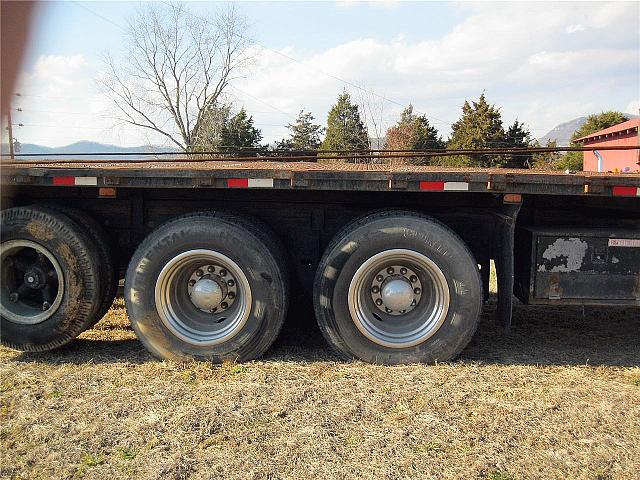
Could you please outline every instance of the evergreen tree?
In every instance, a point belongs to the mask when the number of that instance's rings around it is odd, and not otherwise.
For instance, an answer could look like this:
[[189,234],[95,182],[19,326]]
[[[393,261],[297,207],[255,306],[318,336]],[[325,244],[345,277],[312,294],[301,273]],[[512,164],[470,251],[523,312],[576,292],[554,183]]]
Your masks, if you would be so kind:
[[[585,123],[573,133],[571,141],[571,146],[583,146],[583,142],[577,142],[576,140],[595,132],[610,127],[628,120],[627,116],[620,112],[614,111],[609,111],[596,114],[589,115]],[[568,152],[557,162],[557,168],[565,170],[565,169],[579,171],[583,169],[583,160],[584,156],[583,152]]]
[[[389,128],[386,133],[386,148],[392,150],[414,150],[441,149],[445,147],[445,143],[440,137],[436,128],[430,125],[428,120],[425,115],[418,115],[414,114],[412,105],[404,109],[399,120],[396,125]],[[413,159],[413,163],[425,164],[429,162],[429,157],[422,157],[418,159]]]
[[[530,132],[525,127],[524,123],[519,122],[516,118],[513,124],[509,127],[505,133],[504,147],[511,148],[525,148],[530,146],[532,140]],[[532,154],[517,153],[519,154],[512,154],[507,156],[505,166],[511,168],[530,168],[533,162]]]
[[316,150],[321,144],[321,137],[323,130],[321,126],[313,123],[314,118],[311,113],[305,113],[304,110],[301,110],[294,124],[288,124],[287,127],[291,132],[290,139],[284,139],[277,143],[276,148],[280,149],[299,150]]
[[249,116],[243,106],[237,114],[225,121],[221,129],[220,136],[220,145],[225,147],[242,148],[252,148],[259,147],[262,139],[262,134],[260,130],[254,127],[254,122],[252,116]]
[[348,150],[369,149],[369,142],[367,130],[361,118],[358,106],[352,103],[350,95],[345,91],[339,96],[336,103],[329,111],[325,138],[321,145],[321,150]]
[[[505,132],[503,128],[500,110],[487,102],[483,92],[477,102],[470,103],[465,101],[460,119],[452,125],[452,134],[447,146],[451,149],[468,149],[499,148],[505,146]],[[503,156],[472,155],[468,156],[441,157],[440,164],[445,165],[491,167],[502,166],[509,160]]]

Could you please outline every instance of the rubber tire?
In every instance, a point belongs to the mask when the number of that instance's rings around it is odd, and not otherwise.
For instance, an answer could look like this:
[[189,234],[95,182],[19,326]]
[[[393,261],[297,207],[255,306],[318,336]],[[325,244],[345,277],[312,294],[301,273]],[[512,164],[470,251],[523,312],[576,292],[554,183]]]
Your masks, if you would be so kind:
[[[476,330],[482,303],[482,293],[481,280],[475,259],[463,241],[451,230],[439,222],[420,213],[399,210],[372,213],[359,218],[342,229],[334,238],[327,248],[317,271],[314,288],[314,307],[317,321],[323,336],[340,357],[347,360],[356,359],[379,364],[429,363],[451,360],[456,357],[468,343]],[[370,257],[380,252],[397,247],[416,251],[425,255],[435,262],[446,276],[450,294],[450,306],[445,321],[433,335],[418,345],[405,348],[391,348],[380,345],[368,339],[359,331],[351,317],[348,305],[348,292],[350,283],[357,269]],[[457,289],[453,280],[460,282]]]
[[55,313],[45,321],[34,325],[18,324],[0,317],[0,339],[2,344],[15,349],[32,352],[48,351],[62,346],[70,342],[87,328],[95,316],[100,304],[101,278],[98,267],[99,259],[97,249],[83,228],[64,214],[44,207],[31,206],[11,208],[0,212],[0,222],[2,233],[2,242],[19,239],[33,241],[45,247],[57,259],[63,272],[65,289],[62,302]]
[[[161,359],[180,361],[204,360],[220,363],[227,361],[241,362],[259,357],[272,345],[280,331],[286,316],[289,299],[288,269],[285,252],[277,237],[261,222],[226,213],[214,212],[198,212],[174,219],[160,226],[145,239],[135,252],[128,267],[125,282],[125,299],[127,311],[134,331],[145,347],[155,356]],[[200,248],[218,251],[235,261],[248,278],[252,293],[251,313],[244,327],[233,337],[224,343],[208,346],[192,345],[175,336],[162,322],[156,310],[154,294],[156,281],[162,268],[175,256],[185,251]],[[256,308],[258,301],[264,308]]]
[[52,204],[45,207],[59,211],[83,227],[85,231],[91,239],[98,251],[100,261],[98,265],[100,272],[101,281],[103,288],[101,295],[102,300],[95,317],[87,328],[92,327],[102,319],[113,304],[117,293],[119,280],[114,262],[115,257],[114,250],[107,233],[99,222],[86,212],[76,208],[69,207]]

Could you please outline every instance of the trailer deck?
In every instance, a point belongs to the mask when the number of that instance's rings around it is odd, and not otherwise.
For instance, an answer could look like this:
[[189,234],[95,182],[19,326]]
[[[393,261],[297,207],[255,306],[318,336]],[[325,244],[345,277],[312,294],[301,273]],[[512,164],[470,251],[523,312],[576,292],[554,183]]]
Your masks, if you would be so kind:
[[32,164],[11,163],[3,165],[0,176],[2,185],[78,186],[91,187],[156,188],[253,188],[373,191],[459,191],[494,193],[544,194],[594,196],[640,196],[640,175],[631,173],[563,172],[543,170],[468,168],[453,168],[426,166],[331,162],[220,161],[175,161],[101,161],[74,159],[70,161],[49,161],[44,159]]

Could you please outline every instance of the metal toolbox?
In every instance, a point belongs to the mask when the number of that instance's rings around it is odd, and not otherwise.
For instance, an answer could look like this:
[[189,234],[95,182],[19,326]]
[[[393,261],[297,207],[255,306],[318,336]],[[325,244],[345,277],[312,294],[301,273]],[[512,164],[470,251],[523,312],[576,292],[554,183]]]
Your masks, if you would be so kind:
[[542,227],[519,228],[516,234],[516,249],[515,264],[516,284],[515,293],[523,302],[533,304],[609,304],[614,303],[634,305],[640,305],[640,231],[634,230],[546,228]]

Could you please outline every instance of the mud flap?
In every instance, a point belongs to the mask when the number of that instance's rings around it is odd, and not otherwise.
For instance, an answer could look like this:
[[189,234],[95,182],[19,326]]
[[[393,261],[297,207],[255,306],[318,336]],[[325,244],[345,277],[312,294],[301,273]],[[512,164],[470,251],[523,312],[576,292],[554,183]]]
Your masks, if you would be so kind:
[[514,286],[514,243],[516,219],[521,207],[521,203],[505,203],[500,212],[496,214],[496,229],[497,233],[496,244],[496,251],[494,256],[497,278],[497,303],[496,318],[501,324],[506,332],[510,330],[512,322],[513,292]]

